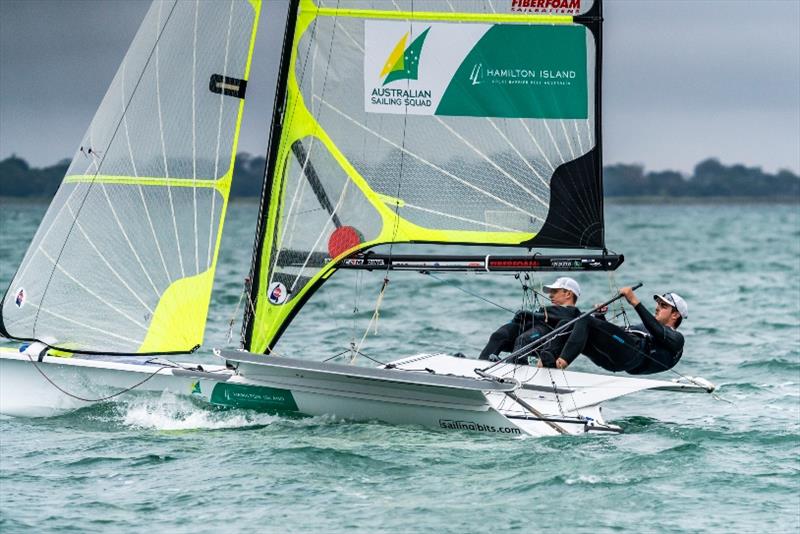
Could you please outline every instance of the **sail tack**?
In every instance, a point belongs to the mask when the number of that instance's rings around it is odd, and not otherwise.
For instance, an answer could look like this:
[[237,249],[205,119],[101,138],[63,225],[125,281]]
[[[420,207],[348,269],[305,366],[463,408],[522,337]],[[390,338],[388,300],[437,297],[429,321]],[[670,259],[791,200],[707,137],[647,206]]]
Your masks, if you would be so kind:
[[192,351],[202,340],[236,150],[240,122],[260,5],[260,1],[230,0],[216,2],[156,0],[147,14],[70,165],[69,169],[2,303],[2,333],[12,338],[38,340],[65,350],[112,353],[155,353]]
[[245,347],[252,351],[268,351],[301,304],[334,270],[336,262],[351,253],[381,244],[405,242],[603,248],[602,199],[599,151],[599,7],[588,1],[564,7],[545,6],[535,13],[518,3],[462,0],[337,2],[301,0],[296,15],[279,140],[268,180],[253,292],[256,310],[246,324]]

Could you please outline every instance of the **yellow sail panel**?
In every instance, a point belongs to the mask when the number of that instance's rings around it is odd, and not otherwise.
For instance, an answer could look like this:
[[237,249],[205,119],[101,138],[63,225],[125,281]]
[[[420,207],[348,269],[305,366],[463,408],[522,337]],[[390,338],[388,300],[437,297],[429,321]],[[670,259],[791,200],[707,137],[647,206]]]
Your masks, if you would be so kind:
[[213,281],[213,270],[209,269],[205,272],[191,277],[183,278],[173,283],[161,297],[148,328],[147,335],[137,352],[142,353],[170,352],[183,351],[188,347],[199,345],[202,339]]
[[151,6],[80,147],[2,303],[1,334],[20,339],[34,339],[71,352],[134,353],[191,352],[202,340],[227,205],[261,5],[260,1],[184,2],[156,0]]

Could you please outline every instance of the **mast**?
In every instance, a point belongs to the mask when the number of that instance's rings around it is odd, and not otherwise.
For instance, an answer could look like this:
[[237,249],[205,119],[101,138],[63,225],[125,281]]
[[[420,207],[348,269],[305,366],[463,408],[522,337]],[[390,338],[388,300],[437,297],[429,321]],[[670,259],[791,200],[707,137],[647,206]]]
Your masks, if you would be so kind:
[[280,132],[285,110],[288,74],[291,67],[292,45],[294,37],[300,0],[290,0],[288,10],[284,32],[278,78],[272,113],[272,121],[270,130],[262,189],[250,271],[245,290],[247,294],[247,304],[244,310],[241,347],[248,349],[252,338],[253,320],[258,299],[258,293],[262,254],[264,242],[263,237],[267,229],[267,222],[271,197],[272,186],[281,139]]

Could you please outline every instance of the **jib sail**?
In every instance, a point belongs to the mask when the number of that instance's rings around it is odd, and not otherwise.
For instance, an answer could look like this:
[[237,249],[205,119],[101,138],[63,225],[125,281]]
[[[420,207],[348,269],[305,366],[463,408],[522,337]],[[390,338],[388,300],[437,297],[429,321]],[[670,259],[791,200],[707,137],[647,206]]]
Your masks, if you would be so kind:
[[153,3],[77,151],[63,181],[3,299],[0,329],[6,337],[42,341],[52,346],[72,352],[137,353],[190,352],[202,341],[232,174],[256,28],[261,5],[259,0],[201,1],[157,1]]
[[600,5],[587,0],[538,6],[537,2],[449,0],[408,1],[300,0],[291,6],[283,76],[274,127],[253,271],[252,308],[245,317],[244,346],[254,352],[268,352],[301,304],[336,268],[337,262],[355,252],[382,244],[403,242],[543,247],[604,248],[599,116]]

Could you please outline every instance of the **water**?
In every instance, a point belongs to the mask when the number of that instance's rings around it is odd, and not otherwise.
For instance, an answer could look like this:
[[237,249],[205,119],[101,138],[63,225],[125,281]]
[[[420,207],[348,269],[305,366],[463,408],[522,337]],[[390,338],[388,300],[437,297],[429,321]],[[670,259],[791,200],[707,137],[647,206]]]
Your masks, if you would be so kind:
[[[0,418],[0,530],[4,532],[213,531],[368,532],[647,531],[799,532],[800,520],[800,214],[797,205],[607,205],[608,245],[628,258],[615,277],[620,284],[645,281],[640,296],[675,289],[690,302],[690,318],[680,327],[688,339],[686,354],[676,370],[714,380],[725,403],[708,396],[647,392],[607,404],[606,417],[626,428],[624,435],[506,439],[318,417],[301,419],[236,410],[215,410],[172,395],[138,395],[47,420]],[[368,337],[363,352],[381,361],[436,348],[476,355],[494,326],[504,323],[509,314],[459,290],[468,289],[513,310],[522,300],[514,277],[442,276],[448,284],[420,274],[392,274],[375,336]],[[308,305],[277,348],[282,354],[320,358],[342,351],[353,337],[362,337],[382,282],[382,273],[340,273]],[[232,343],[226,341],[251,254],[250,228],[256,206],[234,203],[226,229],[206,346],[236,345],[239,325],[234,325]],[[0,204],[0,284],[5,288],[44,211],[43,204]],[[610,295],[608,278],[603,273],[576,276],[583,288],[583,305]],[[592,365],[578,359],[573,368],[590,371]]]

